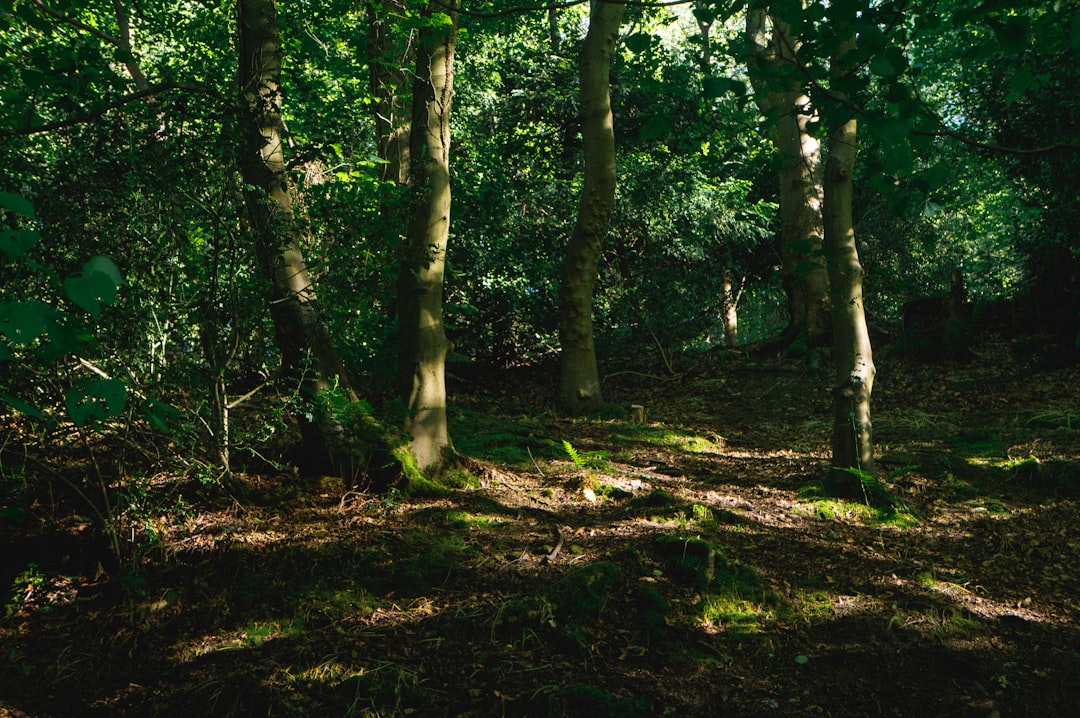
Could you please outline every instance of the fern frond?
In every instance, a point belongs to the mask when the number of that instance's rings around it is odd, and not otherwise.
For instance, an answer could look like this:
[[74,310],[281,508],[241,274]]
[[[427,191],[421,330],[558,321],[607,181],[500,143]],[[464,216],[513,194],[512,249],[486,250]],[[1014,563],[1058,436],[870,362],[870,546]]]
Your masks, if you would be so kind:
[[586,467],[584,459],[580,456],[579,452],[575,449],[569,441],[564,439],[562,443],[565,450],[570,459],[578,469],[584,470]]

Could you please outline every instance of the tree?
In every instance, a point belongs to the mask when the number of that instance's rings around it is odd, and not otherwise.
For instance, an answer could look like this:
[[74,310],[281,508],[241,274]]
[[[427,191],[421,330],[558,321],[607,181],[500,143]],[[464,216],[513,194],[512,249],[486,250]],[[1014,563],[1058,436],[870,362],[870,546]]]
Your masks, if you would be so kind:
[[576,223],[565,257],[559,294],[560,314],[561,374],[558,401],[563,409],[573,414],[580,414],[598,408],[602,402],[592,322],[592,304],[602,241],[607,231],[616,190],[615,141],[609,82],[611,61],[625,6],[597,1],[591,5],[589,28],[582,47],[579,63],[581,129],[585,162],[584,182]]
[[453,73],[457,28],[457,14],[452,7],[450,13],[434,12],[436,6],[430,2],[425,8],[426,26],[420,32],[413,97],[410,139],[412,205],[404,258],[398,279],[399,393],[406,409],[404,427],[420,471],[428,474],[437,473],[453,455],[446,414],[445,360],[449,344],[446,337],[443,316],[443,289],[450,220],[451,194],[449,167],[451,105],[453,90]]
[[[788,301],[790,323],[779,343],[785,348],[796,342],[803,351],[830,344],[831,338],[828,273],[822,251],[822,172],[819,140],[808,130],[815,114],[797,66],[797,54],[802,40],[792,34],[791,25],[778,15],[770,15],[763,3],[746,11],[746,35],[751,51],[748,63],[749,76],[757,94],[757,103],[769,124],[778,162],[780,228],[778,240],[782,261],[782,273]],[[771,35],[766,38],[766,23],[771,24]]]
[[372,0],[368,6],[368,29],[367,48],[370,88],[373,99],[372,110],[375,122],[376,152],[382,163],[379,170],[380,179],[406,185],[410,177],[410,132],[411,106],[406,107],[408,83],[408,68],[413,58],[413,31],[401,32],[401,24],[394,20],[404,16],[406,0]]
[[[862,496],[858,472],[873,473],[874,465],[870,410],[870,400],[876,371],[866,322],[862,286],[863,273],[855,240],[852,205],[856,152],[857,121],[851,110],[841,105],[830,114],[838,119],[829,129],[824,179],[824,195],[823,208],[825,253],[829,263],[829,277],[833,302],[835,380],[832,390],[833,401],[832,468],[825,482],[830,492],[839,495]],[[848,60],[855,43],[854,29],[849,25],[844,28],[848,34],[835,50],[830,67],[833,88],[842,84],[851,71]],[[844,100],[843,92],[836,88],[836,100]]]
[[245,185],[245,198],[263,276],[268,285],[268,301],[285,378],[299,389],[311,417],[299,416],[306,455],[318,465],[324,463],[350,479],[364,467],[342,407],[345,402],[358,403],[358,396],[350,384],[345,367],[332,342],[328,330],[319,313],[312,276],[305,261],[301,245],[305,238],[304,226],[294,215],[294,188],[290,187],[283,146],[286,136],[282,119],[281,71],[283,56],[275,0],[239,0],[237,18],[242,137],[240,167]]

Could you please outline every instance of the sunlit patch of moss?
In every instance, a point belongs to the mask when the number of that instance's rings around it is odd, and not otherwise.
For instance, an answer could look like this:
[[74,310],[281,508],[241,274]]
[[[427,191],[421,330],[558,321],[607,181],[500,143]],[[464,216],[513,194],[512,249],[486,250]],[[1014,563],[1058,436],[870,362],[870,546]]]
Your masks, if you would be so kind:
[[862,502],[827,497],[819,482],[811,482],[799,488],[798,495],[809,500],[796,504],[792,509],[792,513],[814,516],[821,519],[842,522],[851,522],[875,526],[894,526],[900,528],[909,528],[919,524],[918,518],[903,505],[872,506]]
[[477,514],[470,513],[463,510],[455,509],[446,510],[444,521],[450,528],[487,528],[500,525],[507,522],[505,519],[491,515]]
[[222,647],[256,646],[268,641],[284,637],[298,636],[302,633],[304,626],[303,618],[296,617],[277,621],[256,621],[238,629],[238,638],[228,642]]
[[942,617],[938,628],[938,632],[947,636],[970,636],[972,632],[978,630],[978,623],[975,621],[965,616],[959,611],[955,609],[950,609]]
[[975,510],[984,510],[990,514],[1001,515],[1008,515],[1012,513],[1012,509],[1000,502],[991,500],[977,500],[968,502],[965,504]]
[[760,633],[773,616],[772,610],[733,594],[723,593],[704,596],[700,604],[700,619],[703,625],[712,628],[716,628],[742,635],[752,635]]
[[793,597],[788,600],[786,606],[788,611],[791,615],[811,623],[821,623],[832,617],[834,602],[833,596],[826,590],[813,588],[796,589]]
[[702,436],[696,432],[659,426],[628,426],[624,425],[610,435],[610,439],[614,444],[633,445],[637,446],[643,444],[695,453],[722,453],[723,447],[722,442]]
[[929,589],[946,593],[960,592],[965,593],[969,592],[966,586],[968,579],[960,573],[944,574],[939,576],[937,570],[926,570],[918,572],[915,576],[915,580],[921,585]]
[[378,606],[378,599],[365,589],[358,587],[347,587],[345,588],[326,588],[315,593],[304,603],[303,610],[309,613],[315,613],[332,620],[337,620],[347,616],[354,616],[365,617],[371,615]]

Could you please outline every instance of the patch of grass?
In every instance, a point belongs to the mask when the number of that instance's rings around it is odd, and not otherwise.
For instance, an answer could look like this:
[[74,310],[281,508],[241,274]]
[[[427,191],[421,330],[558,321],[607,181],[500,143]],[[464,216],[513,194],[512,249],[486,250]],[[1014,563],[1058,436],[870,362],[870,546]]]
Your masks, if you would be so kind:
[[235,640],[224,643],[221,647],[226,648],[243,646],[250,647],[260,645],[265,642],[279,638],[299,636],[304,630],[304,620],[297,616],[287,619],[268,621],[255,621],[238,628],[238,636]]
[[1004,456],[1007,452],[1007,448],[1001,438],[995,433],[988,430],[969,430],[961,432],[952,439],[953,446],[959,454],[969,457],[995,458]]
[[355,587],[349,586],[344,588],[325,588],[316,592],[307,599],[304,608],[309,612],[314,613],[331,620],[338,620],[347,616],[353,616],[366,617],[371,615],[378,606],[378,599],[362,587]]
[[1074,428],[1080,428],[1080,414],[1073,411],[1065,410],[1057,410],[1048,409],[1037,412],[1027,419],[1026,423],[1029,427],[1036,428],[1074,430]]

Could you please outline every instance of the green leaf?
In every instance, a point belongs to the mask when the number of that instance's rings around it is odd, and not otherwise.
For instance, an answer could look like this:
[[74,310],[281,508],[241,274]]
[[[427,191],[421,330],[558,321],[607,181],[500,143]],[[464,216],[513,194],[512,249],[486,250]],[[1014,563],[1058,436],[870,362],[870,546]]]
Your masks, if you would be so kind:
[[63,285],[65,292],[72,302],[89,313],[96,320],[100,314],[101,309],[101,305],[94,293],[92,286],[85,281],[83,277],[70,277],[64,280]]
[[12,342],[19,343],[29,343],[38,337],[46,329],[48,322],[55,314],[55,310],[40,301],[6,303],[0,307],[0,314],[4,319],[0,326],[0,333]]
[[26,415],[36,419],[42,420],[46,417],[40,410],[17,397],[5,393],[0,395],[0,400],[6,403],[14,409]]
[[12,360],[14,359],[14,355],[10,350],[4,343],[0,342],[0,362]]
[[117,289],[122,286],[123,282],[122,274],[116,265],[110,258],[98,255],[93,257],[84,264],[83,269],[84,273],[99,273],[108,277]]
[[66,278],[63,283],[65,291],[72,302],[89,313],[95,320],[99,317],[102,303],[111,304],[115,298],[116,293],[123,281],[117,266],[108,257],[96,256],[84,264],[82,275]]
[[171,426],[180,416],[179,410],[169,404],[152,399],[148,399],[144,406],[144,415],[151,426],[159,431],[168,432]]
[[925,199],[921,212],[923,217],[932,217],[942,210],[942,206],[941,205],[929,199]]
[[35,211],[32,203],[21,196],[16,194],[5,192],[0,192],[0,208],[31,219],[35,219]]
[[90,421],[103,420],[122,414],[127,398],[127,389],[123,383],[115,379],[93,379],[80,382],[65,391],[65,404],[69,414],[76,426],[83,427]]
[[648,33],[637,32],[625,38],[624,42],[627,49],[635,53],[643,52],[651,46],[652,42],[652,36]]
[[74,353],[81,349],[85,343],[92,341],[93,337],[85,328],[81,329],[72,328],[58,321],[53,321],[48,324],[47,331],[49,341],[44,355],[50,359],[58,358],[66,354]]
[[887,79],[892,79],[900,75],[906,67],[906,62],[903,57],[896,48],[889,48],[889,50],[880,54],[874,55],[869,62],[869,68],[872,73],[880,77]]
[[40,239],[40,235],[37,231],[29,230],[6,229],[0,232],[0,251],[2,251],[11,259],[18,259],[27,253]]

